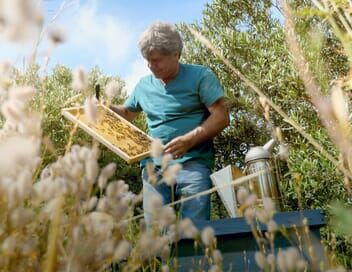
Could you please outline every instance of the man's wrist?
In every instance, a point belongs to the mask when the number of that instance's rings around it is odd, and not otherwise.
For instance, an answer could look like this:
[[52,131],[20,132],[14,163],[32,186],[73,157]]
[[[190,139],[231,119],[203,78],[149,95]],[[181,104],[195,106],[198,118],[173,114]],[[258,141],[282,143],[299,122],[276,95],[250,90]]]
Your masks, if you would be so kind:
[[115,112],[116,112],[116,106],[111,104],[109,107],[109,108]]
[[200,127],[198,127],[196,128],[185,135],[186,141],[188,142],[189,148],[191,148],[196,145],[198,144],[198,138],[202,133],[202,128]]

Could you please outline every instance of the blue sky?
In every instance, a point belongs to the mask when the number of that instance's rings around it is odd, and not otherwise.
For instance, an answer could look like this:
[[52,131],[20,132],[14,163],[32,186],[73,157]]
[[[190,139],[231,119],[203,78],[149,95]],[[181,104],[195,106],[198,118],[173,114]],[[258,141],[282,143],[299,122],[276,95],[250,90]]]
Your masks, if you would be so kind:
[[[70,7],[63,11],[55,22],[55,24],[63,26],[66,31],[67,41],[52,52],[49,64],[49,68],[57,64],[62,64],[72,68],[82,64],[88,70],[97,64],[106,74],[119,76],[127,82],[127,89],[131,89],[141,75],[148,73],[144,60],[140,56],[137,45],[139,34],[151,23],[158,20],[173,23],[201,21],[204,5],[212,0],[138,0],[65,0],[72,3]],[[20,68],[31,50],[31,46],[27,44],[21,46],[0,42],[0,59],[11,59]],[[43,5],[45,12],[45,18],[48,22],[54,15],[64,0],[44,0]],[[43,42],[40,48],[37,60],[42,65],[47,51],[47,44]]]

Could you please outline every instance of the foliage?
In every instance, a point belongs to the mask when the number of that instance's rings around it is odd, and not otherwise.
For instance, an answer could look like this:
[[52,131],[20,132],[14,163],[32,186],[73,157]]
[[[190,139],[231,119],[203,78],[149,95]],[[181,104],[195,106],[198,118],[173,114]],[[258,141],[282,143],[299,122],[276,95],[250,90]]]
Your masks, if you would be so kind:
[[[185,49],[182,61],[203,64],[211,68],[217,75],[225,89],[232,120],[230,127],[216,139],[217,159],[216,169],[224,167],[229,163],[242,166],[246,147],[265,143],[271,137],[275,137],[274,127],[281,127],[284,142],[289,146],[289,158],[286,165],[280,168],[286,170],[282,175],[280,186],[287,209],[323,208],[328,213],[329,203],[335,199],[342,199],[346,202],[351,203],[344,187],[343,176],[336,170],[335,166],[312,146],[280,116],[271,110],[269,122],[263,118],[263,111],[257,98],[245,84],[236,77],[213,52],[204,46],[189,30],[189,26],[195,29],[210,40],[213,45],[220,50],[221,54],[262,91],[291,118],[298,123],[331,154],[338,157],[338,152],[322,126],[317,114],[292,63],[292,56],[287,47],[282,22],[281,10],[271,1],[254,1],[238,0],[234,1],[222,0],[215,0],[204,9],[202,22],[189,25],[178,25],[185,39]],[[332,30],[313,10],[309,1],[294,1],[293,5],[296,12],[296,28],[307,59],[324,93],[328,93],[330,82],[346,74],[348,67],[347,59],[342,52],[342,46]]]
[[[32,111],[40,111],[43,113],[42,118],[42,128],[45,141],[42,150],[42,168],[54,161],[65,153],[65,149],[69,141],[70,133],[74,126],[71,122],[64,118],[61,114],[61,110],[65,108],[83,105],[85,96],[72,89],[71,85],[72,79],[72,71],[67,67],[60,65],[55,66],[50,74],[41,79],[39,66],[33,65],[23,73],[18,70],[14,71],[13,79],[16,84],[20,86],[26,85],[35,86],[38,91],[37,96],[32,106]],[[141,189],[141,185],[140,170],[137,164],[129,165],[104,146],[100,146],[101,154],[99,161],[100,165],[105,165],[111,162],[117,162],[117,170],[114,177],[128,182],[133,192],[139,193]],[[115,79],[123,84],[121,79],[117,77],[105,76],[97,66],[88,73],[89,83],[89,94],[95,93],[95,84],[101,85],[102,98],[104,99],[104,89],[109,80]],[[82,130],[78,128],[75,132],[72,139],[72,144],[88,145],[92,145],[92,138]],[[145,130],[145,123],[142,115],[135,122],[136,125]],[[123,93],[118,97],[114,98],[113,103],[122,103],[127,96]]]
[[[33,65],[23,72],[15,69],[8,74],[1,70],[0,79],[2,120],[0,134],[0,215],[0,267],[5,271],[42,271],[69,270],[105,271],[115,260],[124,271],[167,269],[155,257],[160,256],[163,262],[170,262],[170,245],[182,237],[194,238],[196,244],[202,244],[206,249],[205,263],[212,265],[211,271],[221,271],[222,256],[217,250],[213,230],[207,228],[200,234],[189,220],[178,221],[172,207],[162,205],[162,201],[157,198],[150,201],[153,220],[147,229],[144,221],[132,222],[139,217],[132,217],[141,200],[139,195],[133,194],[121,179],[126,180],[135,193],[139,192],[141,184],[138,165],[129,166],[106,148],[100,147],[84,132],[76,128],[61,116],[61,108],[82,105],[86,95],[92,95],[97,84],[104,90],[110,79],[122,80],[106,76],[97,67],[88,73],[88,88],[81,93],[72,90],[72,70],[62,66],[56,66],[50,75],[42,75],[40,67]],[[185,40],[184,61],[207,65],[216,73],[225,89],[231,114],[231,125],[216,140],[218,169],[230,163],[243,168],[245,154],[250,146],[264,144],[270,137],[277,137],[281,144],[289,145],[289,156],[287,162],[277,162],[281,176],[280,185],[286,209],[324,208],[328,219],[328,227],[323,230],[323,234],[337,260],[346,267],[350,267],[352,250],[349,228],[351,200],[346,193],[342,174],[336,171],[336,166],[311,145],[283,119],[256,97],[244,82],[235,77],[225,64],[190,33],[187,25],[179,25]],[[279,16],[280,11],[271,1],[215,0],[206,6],[202,23],[190,25],[208,38],[234,66],[296,121],[331,154],[336,157],[340,155],[335,143],[330,140],[327,127],[323,128],[309,96],[293,65],[293,57],[287,47],[283,28]],[[312,8],[310,1],[296,1],[291,4],[295,11],[295,26],[309,66],[323,93],[330,96],[330,85],[347,74],[351,59],[350,37],[339,31],[344,27],[343,21],[330,18],[339,17],[339,9],[331,13]],[[260,249],[256,254],[256,263],[264,270],[308,270],[308,264],[296,249],[275,252],[273,245],[278,226],[273,220],[274,204],[270,199],[263,199],[263,208],[258,210],[256,196],[240,187],[237,196],[242,210]],[[212,218],[225,217],[218,198],[214,197],[216,204]],[[32,13],[17,22],[29,20],[32,27],[41,22]],[[266,223],[268,231],[264,235],[256,230],[256,222]],[[28,108],[25,102],[34,95],[33,86],[38,92]],[[145,122],[142,115],[135,123],[145,129]],[[341,199],[344,204],[329,206],[333,199]],[[274,127],[280,127],[284,135],[281,140]],[[121,103],[126,96],[121,95],[112,102]],[[348,158],[342,158],[341,164],[350,162]],[[0,9],[0,18],[8,19]],[[15,24],[14,29],[26,28]],[[312,263],[312,270],[316,270],[316,263]],[[340,5],[348,5],[343,0]],[[292,267],[287,267],[290,259]]]
[[[77,95],[71,88],[71,71],[64,67],[57,67],[52,75],[44,78],[39,76],[37,67],[31,67],[25,75],[15,70],[10,84],[3,84],[1,107],[4,119],[0,132],[0,213],[2,219],[0,223],[0,271],[106,271],[115,261],[123,271],[136,271],[141,268],[156,267],[159,262],[154,260],[157,255],[166,261],[170,258],[170,245],[177,242],[181,237],[196,238],[201,245],[197,230],[189,219],[178,220],[172,208],[162,205],[160,198],[152,199],[150,211],[153,218],[146,229],[144,221],[139,223],[138,234],[130,235],[136,227],[134,212],[141,201],[141,197],[129,191],[129,186],[123,181],[117,168],[124,169],[124,174],[129,175],[134,173],[123,164],[117,165],[111,162],[113,156],[105,152],[84,133],[80,134],[61,117],[60,110],[63,106],[81,105],[83,97]],[[90,90],[96,81],[106,78],[95,68],[90,74]],[[172,233],[166,235],[162,230],[166,228],[174,229]],[[211,243],[207,245],[210,251],[215,250]],[[115,103],[120,103],[124,97],[120,97]],[[103,160],[97,163],[103,153]],[[40,150],[42,142],[45,149]],[[76,103],[72,97],[78,98]],[[103,163],[109,159],[108,165]],[[74,140],[69,139],[74,134]],[[45,157],[49,150],[51,153]],[[58,93],[58,87],[62,92]]]

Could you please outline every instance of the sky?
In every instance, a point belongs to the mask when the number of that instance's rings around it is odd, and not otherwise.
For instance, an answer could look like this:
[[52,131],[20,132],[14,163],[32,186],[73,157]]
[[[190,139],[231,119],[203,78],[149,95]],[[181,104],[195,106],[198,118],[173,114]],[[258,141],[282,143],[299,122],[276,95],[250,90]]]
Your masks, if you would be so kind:
[[[131,90],[141,76],[149,73],[148,69],[138,50],[138,38],[150,23],[157,21],[176,23],[184,22],[189,23],[201,21],[203,8],[212,0],[83,0],[43,0],[43,7],[47,24],[56,14],[63,2],[70,5],[60,13],[53,24],[62,26],[65,31],[66,42],[53,50],[50,55],[49,70],[58,63],[73,68],[82,65],[88,70],[97,65],[101,68],[104,74],[118,76],[125,80],[127,93]],[[30,55],[32,45],[28,44],[22,45],[7,44],[0,40],[0,59],[10,59],[18,67],[23,67],[24,59]],[[37,60],[38,64],[43,64],[48,51],[46,43],[44,39],[39,48]]]

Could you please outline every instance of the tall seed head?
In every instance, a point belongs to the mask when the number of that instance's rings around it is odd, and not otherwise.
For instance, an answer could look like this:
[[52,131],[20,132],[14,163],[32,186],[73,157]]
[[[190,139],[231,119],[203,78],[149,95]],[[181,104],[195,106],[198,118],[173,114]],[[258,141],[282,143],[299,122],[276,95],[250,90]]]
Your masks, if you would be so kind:
[[128,257],[130,250],[131,246],[130,243],[125,240],[121,240],[123,241],[120,241],[116,249],[115,250],[113,257],[113,259],[115,262],[119,262],[123,260],[127,257]]
[[244,204],[249,195],[249,193],[247,189],[244,187],[242,186],[238,189],[237,194],[237,198],[240,204]]
[[72,88],[77,91],[81,91],[85,92],[88,88],[88,77],[85,70],[82,66],[80,66],[74,69],[73,74]]
[[151,156],[154,158],[158,158],[162,156],[163,152],[163,145],[161,140],[159,139],[154,139],[151,144]]
[[107,96],[110,101],[115,97],[119,95],[122,88],[121,84],[118,82],[114,80],[110,81],[109,81],[105,88],[105,92]]
[[212,245],[214,241],[214,230],[210,227],[209,226],[205,228],[204,229],[201,233],[201,239],[203,243],[206,247],[208,247]]
[[98,119],[98,106],[95,102],[95,101],[94,97],[88,97],[85,101],[84,105],[85,115],[87,121],[93,124],[96,124]]
[[342,124],[348,124],[349,116],[348,104],[342,89],[340,86],[335,85],[332,89],[331,94],[332,109],[338,121]]
[[66,36],[65,29],[61,26],[57,25],[53,25],[48,28],[47,33],[49,41],[54,45],[57,45],[65,42],[66,38]]
[[3,76],[9,77],[8,76],[10,75],[12,68],[12,62],[9,60],[2,60],[4,61],[0,61],[0,77]]
[[176,182],[176,178],[178,174],[182,169],[182,165],[177,163],[172,165],[167,168],[163,175],[163,180],[167,185],[171,186],[175,184]]
[[265,256],[262,252],[259,251],[255,253],[255,260],[259,268],[263,269],[264,270],[268,264],[267,261],[266,257]]

